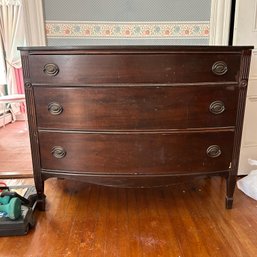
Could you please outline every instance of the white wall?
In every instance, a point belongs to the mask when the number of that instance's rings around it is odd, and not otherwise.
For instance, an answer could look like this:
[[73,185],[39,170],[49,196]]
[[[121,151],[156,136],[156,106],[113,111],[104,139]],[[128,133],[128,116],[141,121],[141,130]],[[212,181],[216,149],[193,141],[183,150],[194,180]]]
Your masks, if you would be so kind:
[[257,160],[257,93],[257,0],[237,0],[236,13],[235,25],[234,32],[234,45],[251,45],[255,47],[252,53],[251,65],[248,84],[248,88],[246,104],[245,113],[243,132],[242,138],[240,158],[239,165],[239,175],[248,174],[251,170],[256,169],[256,166],[251,166],[248,161],[248,159],[252,159]]

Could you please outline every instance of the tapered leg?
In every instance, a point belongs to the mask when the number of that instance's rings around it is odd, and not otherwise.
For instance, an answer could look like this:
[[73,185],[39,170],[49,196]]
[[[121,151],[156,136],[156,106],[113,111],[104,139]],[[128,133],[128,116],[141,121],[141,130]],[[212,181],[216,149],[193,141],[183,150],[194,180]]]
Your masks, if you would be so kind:
[[35,177],[34,180],[35,178],[35,185],[37,192],[37,206],[36,204],[37,209],[42,210],[40,211],[45,211],[45,201],[46,197],[44,193],[44,180],[40,179],[42,178]]
[[43,211],[45,211],[45,201],[46,197],[43,193],[43,195],[38,195],[37,204],[36,206],[38,210]]
[[229,175],[226,179],[226,192],[227,190],[226,194],[225,205],[227,209],[231,209],[233,204],[233,196],[235,188],[236,182],[236,175]]

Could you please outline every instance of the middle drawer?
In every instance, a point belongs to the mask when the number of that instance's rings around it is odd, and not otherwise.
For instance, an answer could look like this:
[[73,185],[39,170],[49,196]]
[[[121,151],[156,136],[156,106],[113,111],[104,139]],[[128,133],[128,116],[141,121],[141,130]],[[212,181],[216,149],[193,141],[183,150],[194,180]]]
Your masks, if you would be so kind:
[[215,86],[211,85],[197,86],[126,86],[101,86],[82,87],[46,87],[42,86],[34,88],[34,92],[38,126],[42,128],[64,129],[71,130],[122,130],[135,130],[176,129],[210,127],[223,127],[235,125],[236,117],[238,94],[238,87],[233,85]]

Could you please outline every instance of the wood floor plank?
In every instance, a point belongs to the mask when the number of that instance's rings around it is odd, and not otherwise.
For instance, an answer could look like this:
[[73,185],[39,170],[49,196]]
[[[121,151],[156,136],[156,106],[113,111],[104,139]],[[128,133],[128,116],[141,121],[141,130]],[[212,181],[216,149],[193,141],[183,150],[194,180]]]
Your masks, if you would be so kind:
[[192,217],[195,215],[195,211],[193,208],[192,210],[187,207],[188,196],[182,192],[174,192],[174,193],[166,191],[168,198],[172,200],[172,211],[178,214],[171,214],[171,219],[174,225],[177,232],[178,239],[184,256],[208,256],[208,254],[205,245],[201,243],[199,229],[195,224]]
[[136,195],[138,207],[139,223],[140,233],[138,237],[138,241],[139,239],[141,244],[143,257],[154,256],[160,256],[161,251],[160,247],[163,243],[164,242],[160,241],[159,234],[154,232],[157,230],[156,225],[156,217],[153,217],[150,212],[149,214],[148,203],[146,197],[146,191],[149,189],[143,190],[145,189],[139,189],[137,195]]
[[73,213],[73,223],[71,229],[66,247],[66,251],[63,256],[70,257],[75,257],[79,256],[80,246],[83,245],[84,237],[89,237],[93,240],[94,228],[94,220],[92,223],[92,217],[89,219],[90,211],[92,211],[88,208],[95,207],[91,204],[96,200],[97,201],[98,194],[98,190],[92,190],[92,187],[87,185],[85,190],[81,189],[76,196],[78,204],[77,209]]
[[[168,256],[180,256],[182,257],[182,251],[180,248],[179,242],[176,235],[177,232],[175,230],[173,224],[170,219],[169,217],[169,213],[174,210],[170,210],[170,204],[168,209],[166,205],[165,204],[165,200],[163,188],[159,190],[156,190],[156,196],[154,200],[155,206],[154,208],[154,205],[152,211],[156,212],[156,215],[158,215],[158,220],[159,224],[158,225],[158,229],[159,233],[163,232],[162,233],[163,240],[167,240],[167,247],[169,247]],[[166,250],[164,247],[164,251]],[[150,190],[149,193],[150,195]]]
[[[209,211],[214,219],[215,216],[217,222],[217,226],[220,228],[221,232],[227,240],[227,245],[229,245],[231,249],[235,252],[236,256],[253,256],[251,252],[242,249],[249,247],[247,244],[251,244],[250,250],[251,248],[256,253],[256,243],[249,241],[249,235],[250,231],[248,228],[245,234],[246,225],[245,221],[245,217],[242,213],[242,207],[239,212],[237,204],[235,204],[234,208],[228,211],[223,208],[218,208],[221,202],[221,198],[214,198],[213,201],[210,201],[211,207],[210,205]],[[220,185],[225,185],[225,180],[220,180]],[[217,187],[218,183],[211,186],[218,188]],[[238,226],[238,222],[240,219],[240,229]],[[238,228],[240,233],[237,232]],[[214,209],[217,211],[214,213]]]
[[17,121],[0,128],[0,164],[1,162],[0,169],[0,178],[8,178],[23,177],[32,176],[32,163],[30,145],[28,128],[25,121]]
[[204,189],[200,188],[199,191],[195,190],[192,192],[188,192],[189,196],[192,200],[188,202],[188,208],[194,208],[196,215],[191,215],[198,228],[201,235],[202,242],[205,246],[209,256],[217,257],[222,256],[236,256],[234,250],[227,247],[228,243],[226,242],[226,238],[224,237],[222,232],[222,228],[219,228],[216,223],[216,219],[212,219],[210,214],[208,210],[209,208],[205,205],[209,197],[207,191],[206,193]]
[[130,246],[131,256],[143,257],[142,249],[142,245],[140,239],[139,241],[140,231],[140,221],[138,218],[139,213],[138,206],[136,198],[136,196],[138,193],[138,189],[128,189],[127,192],[127,200],[128,220],[128,235],[130,235],[127,239],[128,243]]
[[[101,211],[103,211],[102,204],[102,200],[103,194],[102,192],[103,188],[99,187],[93,187],[93,191],[90,195],[90,197],[87,208],[87,211],[81,220],[83,219],[84,223],[79,225],[84,225],[83,230],[80,241],[78,245],[79,251],[79,257],[88,256],[92,256],[94,252],[95,246],[95,240],[98,240],[97,235],[99,232],[99,219],[101,224]],[[82,197],[81,202],[85,201]]]
[[149,215],[154,218],[151,222],[153,232],[154,231],[158,230],[158,237],[160,244],[159,243],[160,251],[160,256],[166,257],[173,256],[181,256],[182,253],[177,245],[177,241],[175,235],[172,224],[169,221],[169,216],[163,203],[164,198],[163,197],[163,193],[162,189],[158,189],[154,190],[148,190],[145,192],[147,196],[148,208]]
[[107,205],[108,211],[107,213],[105,222],[106,222],[105,230],[105,234],[106,238],[103,245],[104,251],[104,257],[111,257],[118,256],[119,254],[120,248],[119,239],[120,235],[122,237],[119,233],[118,214],[118,193],[119,195],[118,189],[114,188],[105,188],[108,190],[108,194],[106,191],[105,197],[106,196],[108,200]]
[[[0,237],[0,256],[7,257],[80,257],[88,256],[97,257],[158,257],[178,256],[183,257],[197,256],[204,257],[250,257],[257,256],[257,202],[249,198],[237,189],[235,193],[235,202],[232,210],[224,209],[225,180],[219,177],[213,177],[182,185],[156,189],[116,189],[57,179],[50,179],[46,181],[47,208],[45,212],[36,211],[37,224],[35,229],[30,231],[26,236]],[[5,180],[9,185],[33,183],[33,180]]]
[[127,190],[122,188],[121,189],[117,189],[117,198],[118,202],[116,211],[117,213],[117,223],[118,229],[117,229],[118,249],[118,253],[120,253],[116,256],[132,257],[131,252],[132,250],[129,243],[128,238],[132,238],[130,237],[134,235],[129,234],[129,218],[128,213],[127,194]]

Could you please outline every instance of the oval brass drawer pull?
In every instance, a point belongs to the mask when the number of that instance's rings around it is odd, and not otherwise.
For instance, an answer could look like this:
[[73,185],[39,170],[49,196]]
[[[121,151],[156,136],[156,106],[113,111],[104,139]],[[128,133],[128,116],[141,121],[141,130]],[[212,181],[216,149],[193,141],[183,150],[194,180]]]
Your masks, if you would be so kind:
[[218,100],[219,101],[215,101],[210,104],[209,109],[210,112],[216,115],[219,114],[223,113],[225,110],[225,106],[223,102]]
[[227,64],[225,62],[221,61],[218,61],[214,63],[212,67],[212,72],[215,74],[220,76],[226,74],[228,70]]
[[60,159],[64,158],[66,156],[66,152],[64,148],[60,146],[54,146],[51,151],[51,153],[55,158]]
[[56,102],[52,102],[48,104],[48,111],[53,115],[59,115],[63,112],[63,108],[62,105]]
[[59,72],[59,67],[55,64],[53,63],[49,63],[45,65],[43,69],[43,72],[48,75],[51,76],[56,76]]
[[207,155],[212,158],[216,158],[221,155],[222,152],[221,151],[220,147],[217,145],[212,145],[208,147],[206,151]]

